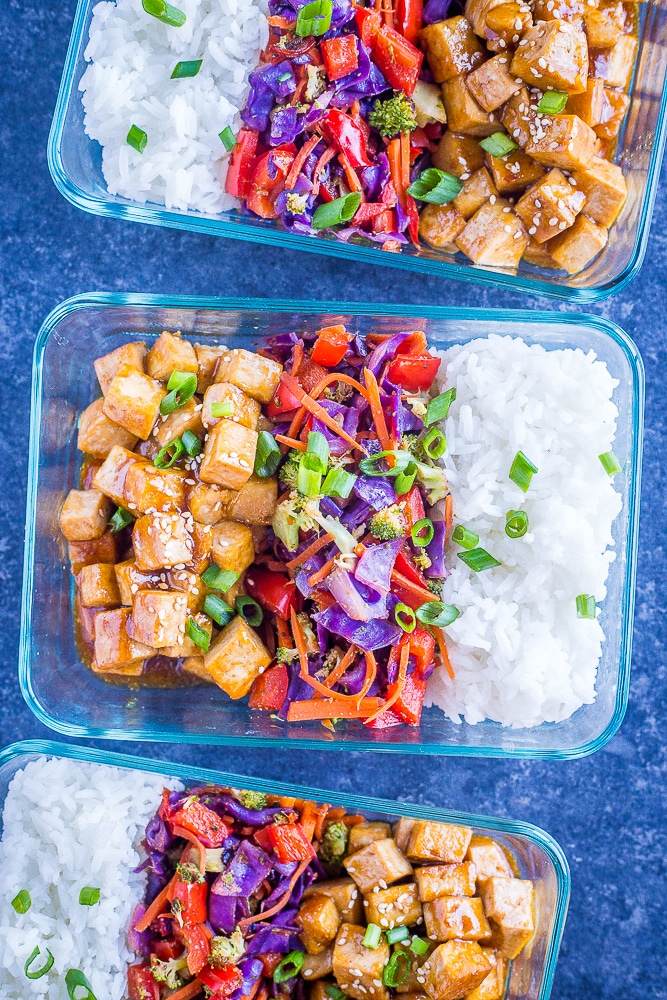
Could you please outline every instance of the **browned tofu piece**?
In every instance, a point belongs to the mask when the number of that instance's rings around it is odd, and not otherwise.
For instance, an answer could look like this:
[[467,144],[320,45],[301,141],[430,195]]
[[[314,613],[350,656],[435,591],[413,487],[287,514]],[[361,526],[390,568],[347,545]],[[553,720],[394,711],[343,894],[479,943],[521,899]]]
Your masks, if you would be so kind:
[[417,820],[407,817],[402,817],[393,825],[393,836],[399,850],[405,855],[411,834]]
[[486,162],[498,194],[502,196],[515,194],[523,190],[543,175],[544,169],[531,157],[522,150],[518,149],[501,158],[495,157],[487,153]]
[[409,1000],[409,994],[415,994],[425,996],[423,977],[420,970],[436,947],[435,943],[429,942],[427,951],[422,955],[415,955],[409,948],[412,939],[408,938],[394,946],[394,951],[403,953],[409,963],[408,975],[396,989],[396,992],[402,996],[403,1000]]
[[164,330],[149,350],[146,359],[146,372],[154,379],[167,381],[174,371],[198,373],[198,362],[193,345],[188,341],[183,339],[179,333],[173,334]]
[[350,878],[341,878],[319,882],[306,889],[303,899],[316,892],[325,894],[331,897],[336,905],[343,921],[349,923],[357,924],[362,922],[364,918],[364,911],[361,894],[354,880]]
[[147,590],[138,590],[134,597],[132,615],[128,625],[128,635],[137,641],[157,649],[178,644],[185,635],[185,628],[188,612],[186,599],[180,591]]
[[230,504],[237,495],[237,491],[226,490],[212,484],[198,483],[190,489],[187,500],[191,513],[196,521],[203,524],[214,524],[227,516]]
[[478,881],[497,875],[511,877],[512,871],[507,857],[501,845],[487,837],[473,835],[465,857],[475,866]]
[[[183,671],[206,683],[213,684],[213,679],[206,669],[203,655],[191,655],[183,657],[181,665]],[[162,651],[164,655],[173,655],[180,656],[180,653],[175,654],[171,652]],[[187,636],[185,641],[198,648]]]
[[230,498],[228,509],[228,517],[248,525],[269,525],[276,511],[278,496],[278,483],[275,477],[259,477],[253,474],[250,478],[238,492],[234,492]]
[[471,175],[468,179],[463,182],[463,189],[451,203],[465,220],[469,218],[487,201],[494,196],[498,197],[498,192],[489,172],[486,167],[482,167]]
[[119,506],[124,504],[124,491],[126,478],[130,467],[136,463],[145,461],[139,455],[119,445],[114,445],[100,467],[95,473],[93,479],[93,484],[96,489],[103,493]]
[[588,78],[586,92],[569,96],[566,107],[567,113],[576,115],[589,126],[594,127],[602,121],[604,102],[604,81],[593,77]]
[[102,392],[106,394],[112,382],[121,366],[128,365],[141,371],[145,371],[146,346],[145,342],[133,342],[119,347],[107,354],[98,358],[94,362],[94,367]]
[[111,564],[103,564],[97,563],[82,567],[78,579],[79,593],[81,604],[86,607],[112,607],[121,604],[116,578],[115,567]]
[[565,170],[575,170],[585,168],[590,162],[595,154],[596,138],[595,132],[576,115],[561,114],[541,118],[541,127],[538,133],[527,143],[526,152],[540,163],[549,167],[558,167]]
[[468,860],[457,864],[423,866],[415,870],[415,878],[419,894],[419,899],[423,902],[429,902],[443,896],[472,896],[475,892],[476,869],[474,864]]
[[347,853],[351,854],[361,849],[374,841],[384,839],[391,837],[391,829],[390,824],[378,821],[376,822],[362,822],[350,827]]
[[482,947],[483,952],[492,966],[492,970],[477,988],[465,996],[465,1000],[502,1000],[505,992],[506,961],[495,949]]
[[376,887],[385,888],[390,884],[412,874],[412,866],[405,856],[398,850],[395,842],[391,837],[381,840],[375,841],[356,853],[344,859],[343,864],[365,896]]
[[424,921],[427,933],[431,940],[446,941],[455,939],[468,940],[488,940],[491,935],[491,928],[486,917],[482,901],[479,897],[461,896],[444,896],[423,904]]
[[550,252],[548,243],[539,244],[531,236],[523,254],[523,259],[528,263],[538,267],[557,268],[557,265]]
[[104,414],[138,438],[145,440],[149,437],[159,413],[160,403],[166,393],[161,384],[137,369],[129,365],[121,365],[105,395]]
[[533,0],[531,6],[535,22],[554,20],[564,20],[573,22],[579,27],[583,27],[583,17],[585,10],[590,9],[598,4],[599,0]]
[[455,77],[469,72],[485,60],[484,48],[476,37],[468,20],[462,16],[456,16],[427,26],[420,31],[419,38],[426,55],[430,69],[436,82],[442,83]]
[[[188,608],[191,615],[202,610],[206,596],[214,591],[209,590],[198,575],[189,569],[173,569],[165,574],[170,588],[174,590],[180,590],[185,594],[188,604]],[[233,605],[234,597],[230,592],[224,596],[227,603]]]
[[486,977],[492,969],[491,961],[476,942],[472,941],[451,940],[439,945],[430,956],[420,971],[424,987],[431,1000],[456,1000],[475,989]]
[[60,527],[63,534],[68,541],[88,541],[99,538],[105,533],[112,510],[112,506],[107,497],[96,489],[86,490],[73,490],[69,492],[61,509],[59,519]]
[[248,395],[261,403],[268,403],[276,391],[282,370],[282,366],[271,360],[243,349],[235,349],[229,351],[220,358],[215,373],[215,382],[230,382],[242,390]]
[[420,820],[415,823],[408,844],[407,854],[410,859],[421,861],[440,861],[448,863],[458,863],[463,861],[472,836],[472,830],[467,827],[459,826],[438,821],[424,821]]
[[480,65],[467,76],[466,81],[468,89],[481,107],[488,112],[495,111],[521,89],[521,84],[509,71],[509,57],[505,54],[498,54]]
[[211,553],[213,560],[220,569],[234,571],[240,574],[251,565],[254,559],[254,545],[251,530],[245,525],[231,521],[225,521],[214,526],[213,532]]
[[208,387],[212,384],[214,377],[215,369],[221,356],[228,354],[227,347],[217,345],[199,344],[195,342],[194,347],[198,365],[198,371],[197,394],[203,395]]
[[577,171],[573,176],[579,189],[584,193],[586,200],[585,212],[588,217],[603,226],[609,228],[617,218],[627,198],[627,185],[621,168],[615,164],[595,156],[588,168],[583,171]]
[[468,88],[465,77],[455,77],[442,84],[443,100],[445,106],[449,128],[455,132],[480,137],[485,137],[498,130],[497,117],[492,113],[486,112],[475,99]]
[[213,540],[213,528],[209,525],[202,525],[194,522],[191,529],[193,544],[192,556],[190,562],[193,571],[197,574],[202,574],[211,562],[211,556]]
[[603,79],[608,87],[624,90],[628,87],[633,73],[639,40],[633,35],[624,33],[611,48],[595,50],[591,48],[590,55],[592,75]]
[[530,235],[538,242],[544,242],[572,225],[577,215],[582,209],[586,200],[584,192],[570,183],[560,170],[554,168],[529,189],[516,204],[516,212],[522,219]]
[[526,81],[529,86],[538,87],[542,90],[552,89],[570,94],[580,93],[586,90],[588,71],[588,48],[585,34],[575,25],[565,21],[547,21],[530,28],[519,43],[511,63],[511,73]]
[[[376,949],[365,948],[362,943],[366,930],[365,926],[343,923],[336,938],[332,957],[333,973],[341,989],[355,1000],[368,1000],[370,995],[380,1000],[386,1000],[389,996],[388,990],[381,985],[383,969],[390,957],[390,949],[383,935]],[[370,988],[374,988],[374,993],[370,994]]]
[[475,263],[482,265],[513,268],[517,266],[528,240],[523,224],[513,211],[504,212],[504,208],[510,207],[507,202],[499,199],[492,204],[491,200],[483,205],[467,223],[465,228],[456,241],[456,245]]
[[582,213],[577,218],[573,226],[548,242],[549,250],[557,266],[572,274],[577,273],[595,258],[606,245],[608,240],[608,233],[607,229],[590,220]]
[[308,953],[316,955],[321,953],[335,938],[342,920],[336,904],[330,896],[315,892],[302,901],[298,914],[298,921],[302,931],[301,937]]
[[594,131],[599,138],[606,140],[613,140],[618,136],[631,102],[627,95],[619,91],[604,87],[603,98],[603,103],[600,120],[594,127]]
[[225,404],[230,411],[227,415],[227,419],[252,429],[256,429],[261,410],[261,405],[236,386],[228,382],[213,383],[205,392],[202,413],[202,420],[204,425],[209,428],[219,422],[220,416],[213,416],[212,410],[213,404]]
[[165,446],[189,430],[202,440],[204,433],[204,427],[202,421],[202,401],[194,396],[182,406],[165,416],[160,416],[153,431],[153,436],[160,448]]
[[420,214],[419,223],[419,235],[429,245],[447,252],[456,252],[455,240],[465,227],[465,217],[450,203],[441,205],[427,204]]
[[87,541],[73,541],[68,543],[68,554],[73,574],[77,575],[84,566],[100,563],[108,564],[115,563],[117,559],[117,536],[110,531],[108,531],[98,538]]
[[238,614],[230,623],[223,628],[205,655],[205,666],[218,686],[233,699],[243,698],[248,693],[256,677],[271,663],[272,657],[256,633]]
[[[174,644],[161,649],[162,655],[177,658],[201,661],[196,663],[191,663],[187,666],[183,664],[184,669],[209,683],[213,683],[210,673],[206,669],[204,663],[204,656],[202,648],[185,633],[180,633],[180,641]],[[191,614],[188,608],[186,622],[187,628],[187,619],[193,618],[196,624],[208,634],[210,640],[212,633],[213,626],[210,618],[201,612]],[[187,598],[185,598],[187,606]]]
[[129,467],[124,486],[124,504],[131,512],[145,513],[149,511],[172,512],[184,509],[187,487],[185,481],[188,475],[185,471],[174,469],[158,469],[152,463],[138,462]]
[[135,594],[141,589],[148,589],[151,585],[156,586],[159,581],[159,576],[151,572],[143,572],[138,569],[133,559],[128,559],[115,565],[114,568],[121,604],[125,606],[132,606]]
[[107,417],[104,412],[104,398],[100,398],[91,403],[81,414],[79,420],[77,445],[78,449],[98,459],[105,459],[113,446],[118,445],[131,450],[137,442],[138,438]]
[[456,134],[448,129],[443,135],[433,156],[433,165],[442,170],[455,176],[464,181],[475,171],[484,166],[484,151],[476,140],[469,136]]
[[387,929],[402,925],[413,926],[422,918],[422,906],[418,897],[417,887],[413,882],[408,884],[394,885],[376,892],[371,892],[366,898],[366,917],[368,921]]
[[529,5],[518,0],[509,0],[511,2],[493,3],[487,13],[485,34],[487,47],[492,51],[506,51],[508,47],[512,47],[518,43],[522,34],[526,32],[532,25],[533,21]]
[[100,673],[120,673],[131,676],[137,676],[141,674],[145,659],[154,655],[154,649],[132,639],[128,633],[128,624],[132,611],[125,607],[97,612],[95,619],[95,633],[93,670]]
[[199,476],[204,482],[213,483],[225,488],[240,490],[253,472],[258,435],[256,431],[227,419],[221,419],[209,430],[204,450],[204,456],[199,469]]
[[521,148],[525,148],[531,137],[531,127],[535,121],[536,113],[534,109],[538,105],[530,98],[527,88],[523,88],[509,100],[502,111],[502,124],[510,136]]
[[533,907],[533,885],[532,881],[498,876],[493,876],[480,883],[479,889],[485,912],[492,926],[493,934],[490,942],[505,958],[514,959],[530,939],[534,930]]
[[603,0],[597,8],[588,8],[584,15],[584,21],[588,44],[591,49],[600,49],[611,48],[617,41],[620,35],[625,32],[627,17],[624,4],[619,0],[610,3]]
[[[334,946],[330,945],[317,955],[307,953],[301,971],[301,975],[307,980],[315,981],[331,975],[333,970],[332,959]],[[324,991],[321,1000],[331,1000]],[[312,989],[310,995],[311,1000],[314,1000],[314,995]],[[329,985],[333,985],[333,983],[327,983],[323,986]]]
[[132,534],[132,542],[135,554],[135,560],[139,570],[156,570],[188,563],[191,559],[193,546],[192,538],[181,515],[173,513],[153,513],[144,515],[135,522]]

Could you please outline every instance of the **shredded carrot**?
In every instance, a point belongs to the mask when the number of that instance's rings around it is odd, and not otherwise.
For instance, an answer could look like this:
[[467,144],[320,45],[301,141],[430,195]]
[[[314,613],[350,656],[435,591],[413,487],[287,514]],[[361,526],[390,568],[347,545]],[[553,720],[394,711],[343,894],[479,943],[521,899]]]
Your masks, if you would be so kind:
[[291,371],[291,376],[296,377],[304,359],[304,350],[300,341],[297,341],[294,346],[293,351],[293,361]]
[[[305,392],[298,382],[289,375],[284,372],[281,375],[281,379],[287,387],[294,395],[305,409],[336,433],[353,448],[358,449],[367,454],[366,449],[355,441],[318,402]],[[295,436],[290,432],[288,436]]]
[[307,80],[303,77],[298,83],[296,88],[290,100],[290,105],[295,106],[300,103],[307,86]]
[[446,544],[449,540],[451,533],[453,521],[453,498],[451,492],[445,496],[444,512],[445,534],[445,542]]
[[276,616],[276,628],[278,645],[285,648],[291,648],[293,640],[291,634],[287,621],[280,616]]
[[170,892],[176,879],[175,875],[166,886],[159,893],[148,907],[143,915],[135,925],[136,932],[143,932],[148,928],[155,918],[166,910]]
[[335,727],[330,719],[321,720],[321,725],[329,731],[335,734]]
[[[294,886],[301,875],[311,862],[311,858],[301,861],[298,867],[291,878],[285,893],[275,905],[268,910],[240,920],[238,924],[239,927],[244,927],[259,921],[264,921],[282,910],[287,904],[291,896]],[[309,702],[306,704],[313,704]]]
[[373,419],[379,440],[383,450],[391,450],[391,443],[380,398],[379,388],[376,377],[370,369],[364,367],[364,377],[369,397],[369,402]]
[[407,192],[407,189],[410,185],[410,139],[407,131],[400,134],[401,170],[401,182],[403,190]]
[[394,184],[397,196],[402,208],[405,208],[406,201],[404,189],[402,183],[401,154],[400,140],[394,137],[389,144],[386,151],[389,159],[391,178]]
[[285,180],[285,189],[291,191],[307,158],[311,152],[321,140],[320,134],[314,134],[303,146],[296,157]]
[[328,817],[331,822],[335,822],[343,819],[346,814],[345,808],[338,807],[334,807],[329,810]]
[[321,840],[324,830],[324,823],[330,811],[330,804],[325,804],[318,809],[314,835],[316,840]]
[[398,571],[393,570],[391,576],[392,582],[409,591],[414,595],[420,598],[424,601],[433,601],[438,599],[433,593],[414,583]]
[[342,677],[353,662],[359,648],[352,644],[348,649],[337,665],[323,682],[325,687],[330,688]]
[[341,821],[348,827],[355,826],[366,821],[365,817],[358,815],[345,815]]
[[[307,652],[303,631],[295,610],[292,607],[290,611],[292,627],[296,648],[299,655],[300,669],[300,678],[325,697],[345,702],[359,702],[360,698],[359,694],[350,695],[333,691],[318,680],[309,674]],[[367,660],[367,678],[370,671],[370,666]],[[367,687],[364,683],[365,692],[371,687],[369,683]]]
[[342,382],[353,387],[361,394],[366,401],[369,401],[369,395],[367,389],[358,381],[351,376],[335,372],[331,372],[324,376],[321,380],[313,389],[310,394],[313,399],[318,399],[326,387],[335,382]]
[[328,699],[318,700],[313,699],[294,702],[289,706],[287,720],[291,722],[320,720],[324,718],[366,719],[383,704],[381,699],[373,697],[366,697],[358,708],[353,704]]
[[278,16],[272,16],[267,18],[267,21],[270,26],[279,28],[288,29],[292,26],[290,24],[284,17]]
[[443,662],[450,679],[455,679],[455,675],[449,656],[443,632],[441,628],[433,626],[433,631],[436,638]]
[[319,610],[322,610],[335,605],[336,601],[330,593],[326,591],[319,589],[312,592],[311,596],[317,605]]
[[363,685],[357,697],[359,705],[368,693],[377,675],[377,663],[372,651],[365,652],[366,666],[366,674]]
[[328,147],[320,157],[317,162],[313,171],[312,188],[313,194],[319,194],[320,182],[319,178],[327,163],[337,155],[337,151],[332,147]]
[[169,1000],[190,1000],[203,991],[203,984],[197,979],[195,979],[175,992],[171,994]]
[[[261,977],[255,982],[252,988],[250,994],[244,995],[240,1000],[252,1000],[253,995],[258,1000],[268,1000],[268,989],[265,983],[263,983]],[[259,988],[259,983],[262,983],[261,988]]]
[[313,801],[305,800],[301,815],[300,822],[305,833],[309,840],[317,839],[321,838],[324,819],[329,809],[329,804],[326,803],[318,807]]
[[308,578],[308,583],[309,587],[314,588],[326,578],[334,567],[335,556],[329,559],[323,566]]
[[350,108],[350,115],[353,117],[360,117],[360,104],[359,100],[355,100],[352,104]]
[[289,428],[288,429],[287,436],[292,439],[295,439],[297,434],[306,415],[306,409],[304,406],[300,406],[293,417]]
[[348,158],[345,153],[339,151],[338,158],[344,170],[347,182],[352,192],[362,192],[363,190],[361,183],[354,169],[351,165]]
[[281,434],[276,434],[275,437],[278,442],[287,446],[288,448],[305,452],[307,448],[307,444],[300,440],[291,438]]
[[204,874],[206,867],[206,848],[196,836],[193,832],[174,824],[173,829],[173,834],[184,839],[194,846],[199,853],[200,860],[199,865],[200,871]]
[[301,553],[285,563],[285,568],[289,570],[295,569],[304,563],[333,541],[333,536],[327,532],[318,538],[305,549]]
[[394,689],[391,695],[368,721],[372,721],[381,715],[395,704],[404,689],[407,676],[407,669],[410,652],[409,643],[405,643],[401,648],[399,664],[399,672],[397,680],[394,685],[389,686]]

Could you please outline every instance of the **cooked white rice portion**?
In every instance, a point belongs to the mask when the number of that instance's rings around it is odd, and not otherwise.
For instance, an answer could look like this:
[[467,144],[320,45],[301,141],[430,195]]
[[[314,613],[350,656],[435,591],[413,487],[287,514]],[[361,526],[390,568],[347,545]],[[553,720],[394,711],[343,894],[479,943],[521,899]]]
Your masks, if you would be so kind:
[[[86,133],[102,145],[102,168],[109,192],[135,201],[164,204],[169,209],[215,214],[238,206],[238,200],[223,192],[229,156],[218,134],[229,125],[235,135],[242,124],[240,114],[248,89],[248,78],[268,40],[267,0],[177,0],[176,6],[188,17],[181,27],[168,26],[143,10],[141,0],[119,0],[95,5],[85,57],[89,64],[80,82]],[[204,60],[196,77],[173,80],[169,78],[178,61]],[[146,131],[149,140],[142,155],[127,143],[126,138],[132,124]]]
[[[593,351],[548,350],[516,338],[493,335],[445,351],[439,377],[443,388],[456,387],[457,397],[443,426],[448,446],[445,461],[454,502],[454,520],[480,535],[479,544],[501,562],[503,566],[475,574],[457,556],[460,547],[450,542],[448,564],[451,572],[443,587],[443,600],[459,608],[462,615],[447,629],[449,651],[456,677],[452,683],[443,671],[435,671],[429,683],[425,704],[437,704],[454,722],[478,723],[487,718],[515,728],[565,720],[583,705],[594,702],[596,675],[604,634],[598,621],[577,618],[575,598],[580,594],[593,594],[599,603],[605,598],[608,567],[615,557],[611,525],[621,508],[621,498],[597,456],[612,449],[618,412],[611,396],[617,383]],[[525,495],[507,476],[519,449],[539,468]],[[526,511],[530,530],[517,540],[505,534],[506,513],[515,509]]]
[[[64,978],[68,968],[78,968],[87,976],[98,1000],[120,1000],[126,994],[127,968],[135,959],[125,940],[133,909],[143,894],[143,876],[132,872],[141,860],[137,849],[147,822],[158,806],[162,787],[180,787],[179,783],[158,775],[57,758],[44,758],[29,763],[12,778],[3,813],[3,831],[0,846],[0,996],[5,1000],[25,1000],[29,997],[41,997],[47,1000],[69,1000]],[[35,945],[42,949],[33,966],[36,970],[45,963],[47,947],[55,957],[51,971],[39,980],[28,980],[23,968]],[[33,903],[27,914],[17,914],[10,903],[21,889],[28,889]],[[80,889],[87,886],[101,888],[100,901],[94,906],[79,904]]]

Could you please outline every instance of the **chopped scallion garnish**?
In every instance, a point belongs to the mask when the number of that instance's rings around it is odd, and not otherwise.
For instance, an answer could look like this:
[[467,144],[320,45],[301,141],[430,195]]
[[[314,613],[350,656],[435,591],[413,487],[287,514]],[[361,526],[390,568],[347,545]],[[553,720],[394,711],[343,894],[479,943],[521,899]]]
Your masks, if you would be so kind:
[[230,126],[228,126],[219,133],[219,137],[225,148],[229,153],[235,148],[237,141],[235,136]]
[[473,549],[478,545],[479,539],[479,535],[462,525],[457,525],[452,532],[452,541],[459,545],[463,548],[469,550]]
[[415,181],[408,187],[407,192],[415,199],[429,203],[440,205],[450,202],[459,194],[463,186],[460,180],[453,175],[436,168],[432,167],[423,171]]
[[32,903],[31,896],[28,890],[22,888],[11,902],[11,904],[15,911],[20,914],[25,914],[30,908]]
[[437,460],[446,452],[447,444],[444,434],[436,427],[431,427],[425,436],[422,442],[422,448],[427,457],[433,460]]
[[216,565],[212,563],[207,568],[202,575],[202,580],[208,588],[225,593],[235,584],[238,579],[240,574],[234,571],[221,569]]
[[200,438],[191,431],[187,429],[182,435],[181,440],[187,454],[191,457],[197,456],[200,452],[202,447]]
[[509,478],[525,493],[529,489],[533,474],[539,472],[537,468],[527,457],[522,451],[518,451],[512,463],[509,474]]
[[[312,224],[313,229],[324,229],[352,220],[361,202],[361,194],[357,192],[352,192],[328,203],[320,204],[313,215]],[[307,8],[302,8],[300,13]]]
[[293,978],[298,975],[305,961],[305,952],[295,950],[289,953],[276,967],[273,974],[273,979],[275,983],[281,983]]
[[427,601],[416,610],[416,617],[422,624],[433,625],[439,627],[445,627],[451,624],[458,618],[460,614],[459,610],[455,607],[438,600]]
[[418,936],[414,936],[408,949],[418,956],[424,956],[428,951],[430,946],[430,942]]
[[235,611],[224,601],[218,595],[210,594],[206,596],[203,609],[205,614],[212,618],[220,627],[223,627],[231,621],[235,616]]
[[254,471],[256,475],[262,478],[267,478],[274,475],[280,463],[282,456],[280,449],[273,435],[269,432],[264,430],[259,432],[256,450]]
[[310,467],[316,471],[323,475],[327,472],[330,450],[329,444],[325,436],[321,432],[311,431],[308,435],[306,455],[310,456]]
[[425,547],[432,541],[434,534],[434,526],[432,521],[428,518],[423,518],[415,523],[411,529],[411,539],[413,544],[418,547]]
[[452,402],[456,399],[457,389],[453,387],[429,401],[424,422],[426,426],[446,419]]
[[337,986],[333,984],[329,984],[325,989],[325,994],[330,997],[334,1000],[347,1000],[347,995]]
[[502,565],[492,555],[482,548],[474,548],[470,550],[457,553],[458,557],[475,572],[479,572]]
[[364,936],[362,940],[362,945],[367,948],[372,950],[376,950],[380,943],[382,936],[382,930],[377,924],[369,923],[366,928]]
[[27,978],[31,980],[38,980],[48,973],[54,963],[54,957],[48,948],[46,949],[47,958],[44,964],[41,968],[31,971],[30,968],[35,960],[40,954],[40,950],[39,946],[35,946],[24,966],[24,972]]
[[[65,976],[65,982],[70,1000],[97,1000],[90,983],[84,974],[79,969],[69,969]],[[85,995],[78,993],[75,998],[75,990],[84,989],[87,991]]]
[[342,469],[337,469],[333,468],[328,473],[325,478],[321,488],[321,493],[325,495],[347,499],[350,495],[356,481],[358,477]]
[[186,20],[186,13],[162,0],[142,0],[142,6],[145,12],[155,17],[168,25],[178,27],[182,26]]
[[263,611],[259,604],[251,597],[243,595],[238,595],[235,600],[235,608],[238,613],[249,626],[258,627],[263,622]]
[[523,511],[512,510],[507,513],[506,518],[505,533],[511,538],[519,538],[526,534],[528,527],[528,515]]
[[388,929],[386,935],[387,940],[390,945],[406,940],[410,935],[408,928],[404,925]]
[[[359,470],[365,475],[373,477],[386,476],[396,476],[412,463],[412,455],[407,451],[395,451],[387,450],[362,458],[359,463]],[[387,459],[393,456],[394,462],[392,467],[383,468],[383,466],[388,466]]]
[[567,93],[555,91],[546,91],[541,98],[537,108],[537,113],[542,114],[547,114],[551,115],[561,113],[564,109],[566,105],[568,97]]
[[143,153],[146,147],[148,139],[147,133],[136,125],[132,124],[126,136],[126,142],[138,152]]
[[614,476],[614,475],[622,472],[622,466],[613,451],[609,451],[598,456],[603,467],[609,476]]
[[394,488],[397,496],[401,496],[409,492],[414,484],[418,471],[417,465],[413,462],[410,462],[403,471],[399,472],[394,481]]
[[100,898],[100,889],[96,887],[84,887],[80,890],[79,899],[80,905],[91,906],[96,904]]
[[320,462],[319,458],[306,452],[302,454],[299,463],[297,473],[297,490],[305,496],[314,497],[320,494],[322,479],[322,474],[320,471]]
[[134,518],[129,511],[122,507],[118,507],[116,511],[109,521],[109,527],[112,533],[117,533],[126,527],[133,523]]
[[593,595],[581,594],[576,597],[576,606],[577,614],[578,618],[593,619],[597,618],[597,610],[595,597]]
[[416,628],[416,618],[414,610],[403,603],[399,601],[394,610],[394,617],[396,622],[403,631],[410,634]]
[[167,384],[168,393],[162,400],[160,404],[160,413],[164,416],[169,414],[181,407],[193,397],[197,387],[197,374],[190,372],[173,371]]
[[294,29],[296,36],[305,37],[311,35],[318,36],[326,33],[331,25],[333,10],[332,0],[313,0],[298,10],[297,19]]
[[207,631],[192,617],[188,617],[186,625],[186,635],[200,648],[206,653],[209,649],[211,637]]
[[518,148],[517,143],[506,134],[502,132],[497,132],[479,141],[479,145],[492,156],[496,158],[503,158]]
[[180,438],[176,438],[161,449],[155,457],[153,463],[156,468],[163,469],[171,468],[180,457],[187,453]]
[[395,988],[400,985],[407,979],[411,966],[411,962],[409,957],[405,951],[397,951],[393,953],[388,962],[384,967],[382,975],[382,981],[385,986]]
[[222,418],[231,417],[234,413],[234,403],[230,400],[224,400],[220,401],[214,402],[211,405],[211,415],[215,418]]
[[177,63],[171,74],[171,79],[179,79],[195,77],[199,72],[203,59],[198,60],[182,61]]

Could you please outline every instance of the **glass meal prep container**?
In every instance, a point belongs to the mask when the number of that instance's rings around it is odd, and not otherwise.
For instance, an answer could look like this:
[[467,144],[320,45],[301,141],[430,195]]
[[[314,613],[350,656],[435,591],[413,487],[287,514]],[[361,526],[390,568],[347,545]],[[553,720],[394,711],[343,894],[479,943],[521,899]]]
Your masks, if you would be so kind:
[[[643,412],[643,366],[635,345],[618,327],[600,318],[555,313],[494,311],[275,301],[172,298],[116,293],[93,293],[65,301],[49,315],[37,339],[34,357],[24,576],[19,671],[22,692],[32,710],[47,726],[66,735],[202,743],[291,746],[480,756],[579,757],[595,751],[612,737],[622,721],[628,697],[636,565]],[[614,480],[622,495],[622,510],[612,525],[617,557],[611,564],[600,618],[606,637],[598,670],[596,700],[563,722],[513,730],[488,721],[475,725],[451,723],[438,708],[425,709],[420,726],[371,731],[355,720],[331,733],[317,722],[290,724],[248,707],[246,700],[232,701],[219,688],[207,685],[177,688],[135,687],[105,681],[82,663],[76,644],[73,610],[74,588],[65,542],[58,525],[59,510],[69,489],[77,485],[82,456],[76,447],[78,414],[99,394],[92,360],[139,335],[149,341],[166,328],[197,340],[251,348],[264,336],[283,331],[313,329],[342,322],[360,331],[394,333],[407,328],[423,328],[431,347],[442,349],[489,333],[512,334],[549,348],[576,347],[594,350],[619,382],[613,398],[620,412],[614,449],[625,471]]]
[[470,826],[476,834],[493,837],[510,853],[516,864],[518,878],[533,880],[535,933],[516,959],[510,963],[504,1000],[548,1000],[551,993],[568,906],[571,880],[567,861],[558,843],[544,831],[530,824],[431,807],[345,794],[226,773],[179,764],[130,756],[79,746],[34,740],[16,743],[0,751],[0,836],[2,832],[2,811],[10,783],[15,774],[33,760],[57,757],[161,774],[166,778],[177,778],[186,783],[209,783],[331,803],[345,808],[352,813],[361,812],[367,819],[393,822],[401,815]]

